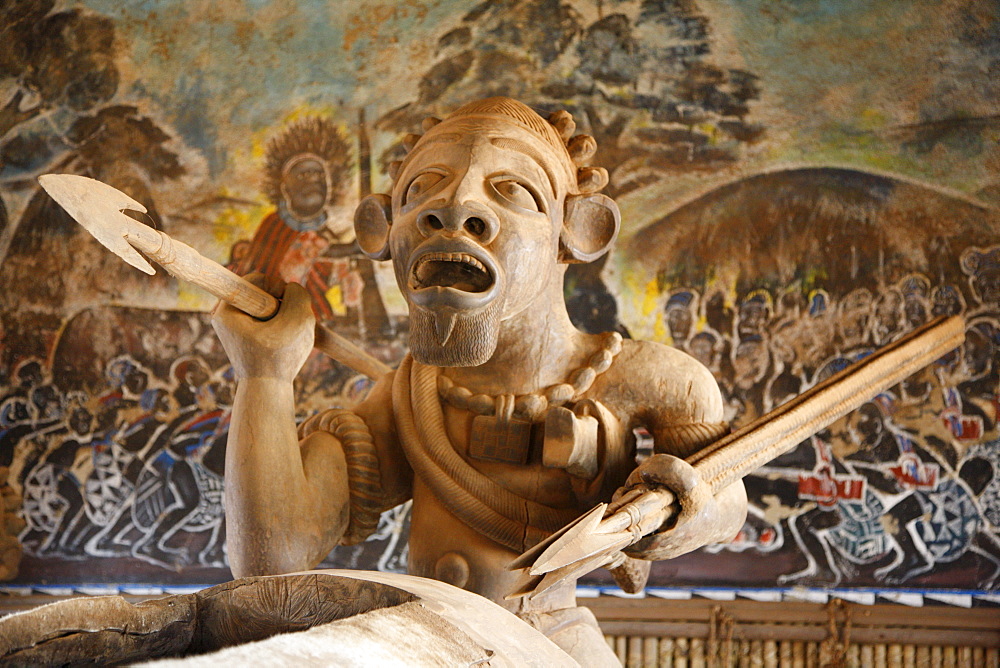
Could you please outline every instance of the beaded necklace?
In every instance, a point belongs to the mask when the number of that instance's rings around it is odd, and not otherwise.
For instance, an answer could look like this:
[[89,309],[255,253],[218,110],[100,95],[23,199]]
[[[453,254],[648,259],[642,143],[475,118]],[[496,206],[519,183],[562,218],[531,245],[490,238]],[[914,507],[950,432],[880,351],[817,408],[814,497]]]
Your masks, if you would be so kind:
[[[484,394],[474,394],[467,388],[456,384],[442,373],[437,376],[438,395],[451,406],[485,416],[507,415],[530,422],[535,422],[542,418],[550,405],[560,405],[578,397],[588,390],[599,375],[608,369],[615,357],[622,349],[622,336],[616,332],[610,332],[604,338],[601,349],[591,355],[586,364],[570,373],[565,381],[528,394],[518,395],[507,394],[495,396]],[[511,401],[513,405],[512,414],[510,407]]]

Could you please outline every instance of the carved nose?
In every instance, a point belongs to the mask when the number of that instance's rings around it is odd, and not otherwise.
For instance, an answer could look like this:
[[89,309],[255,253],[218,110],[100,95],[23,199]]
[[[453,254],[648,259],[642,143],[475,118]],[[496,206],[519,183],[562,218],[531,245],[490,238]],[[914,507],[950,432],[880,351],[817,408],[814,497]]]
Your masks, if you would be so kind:
[[440,233],[450,236],[464,233],[484,245],[490,243],[495,237],[499,228],[499,224],[494,213],[486,207],[471,202],[462,205],[433,207],[427,209],[418,216],[417,222],[418,228],[425,238]]

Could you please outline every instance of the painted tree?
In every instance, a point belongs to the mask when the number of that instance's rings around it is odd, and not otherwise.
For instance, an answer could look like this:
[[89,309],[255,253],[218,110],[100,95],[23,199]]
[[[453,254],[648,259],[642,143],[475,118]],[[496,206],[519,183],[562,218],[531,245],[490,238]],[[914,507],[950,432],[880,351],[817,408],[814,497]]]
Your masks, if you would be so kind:
[[[119,77],[114,61],[114,28],[111,19],[76,8],[64,11],[53,11],[56,0],[8,0],[0,5],[0,90],[9,91],[9,97],[0,103],[0,173],[8,167],[31,167],[44,162],[59,141],[40,135],[20,138],[22,146],[14,151],[3,143],[18,128],[46,111],[65,110],[71,114],[89,110],[111,98],[117,90]],[[4,202],[0,198],[0,261],[4,257],[13,232]]]
[[[32,308],[58,308],[72,303],[78,297],[85,301],[90,290],[116,297],[121,289],[130,283],[122,278],[129,275],[118,258],[100,248],[47,194],[38,190],[29,201],[11,238],[7,259],[0,268],[0,281],[11,288],[0,299],[0,307],[17,308],[19,304],[30,304]],[[151,186],[153,182],[181,177],[186,172],[176,153],[166,146],[172,139],[155,122],[128,105],[109,105],[93,113],[79,116],[62,136],[67,149],[51,167],[53,171],[85,175],[105,182],[125,192],[146,206],[149,217],[141,220],[162,229],[163,224],[154,202]],[[87,262],[81,262],[79,256],[84,249],[93,250]],[[166,281],[166,276],[156,276],[146,281]],[[18,151],[25,148],[19,141],[12,141]]]
[[412,131],[424,116],[444,114],[473,98],[499,94],[518,98],[544,113],[564,107],[573,113],[581,130],[594,136],[598,143],[596,163],[610,170],[609,195],[620,195],[681,170],[718,168],[738,158],[742,147],[759,139],[764,129],[750,121],[750,102],[758,96],[757,76],[745,71],[722,68],[711,61],[710,23],[692,0],[649,0],[600,3],[560,0],[504,0],[481,3],[438,40],[438,59],[419,81],[417,99],[382,116],[378,127],[397,132]]
[[6,136],[13,128],[47,110],[62,107],[78,112],[87,111],[110,99],[117,91],[119,76],[114,60],[114,24],[109,18],[77,8],[53,12],[56,0],[7,0],[0,8],[0,76],[6,85],[13,83],[13,92],[0,111],[0,137]]
[[[33,180],[17,181],[17,175],[33,175],[42,170],[69,171],[107,180],[147,204],[151,204],[147,181],[179,177],[183,172],[175,153],[164,147],[172,139],[152,119],[140,115],[135,107],[122,105],[106,106],[118,90],[119,74],[115,61],[115,26],[110,18],[78,8],[55,11],[55,0],[12,0],[0,6],[0,85],[12,93],[0,110],[0,170],[6,177],[7,188],[34,187]],[[13,229],[0,224],[0,258],[15,235]],[[50,119],[46,124],[30,123],[44,113]]]
[[0,108],[0,171],[7,194],[20,190],[32,195],[19,219],[8,221],[5,204],[0,200],[0,271],[7,285],[23,279],[17,268],[41,253],[53,271],[48,279],[24,285],[25,291],[8,290],[8,296],[0,301],[9,309],[15,293],[24,298],[40,297],[34,304],[54,306],[63,303],[76,281],[69,277],[74,263],[60,260],[70,239],[77,233],[75,224],[38,189],[33,177],[44,170],[77,173],[106,181],[146,205],[154,221],[159,222],[150,187],[154,181],[180,177],[184,172],[176,153],[166,146],[173,140],[155,121],[139,113],[134,106],[108,104],[117,93],[119,82],[115,44],[115,25],[110,18],[81,8],[57,9],[55,0],[11,0],[0,5],[0,89],[10,93]]

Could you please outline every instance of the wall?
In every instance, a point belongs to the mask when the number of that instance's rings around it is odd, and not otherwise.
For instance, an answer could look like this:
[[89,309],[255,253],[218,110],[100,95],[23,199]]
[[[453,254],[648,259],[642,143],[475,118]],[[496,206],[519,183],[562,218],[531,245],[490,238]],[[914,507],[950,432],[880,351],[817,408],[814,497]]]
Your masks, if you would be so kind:
[[[653,567],[654,586],[778,588],[797,585],[986,592],[995,590],[1000,560],[1000,461],[997,426],[1000,319],[1000,10],[989,0],[899,2],[543,1],[365,3],[157,0],[123,8],[113,1],[7,3],[0,11],[6,30],[0,52],[0,462],[8,470],[6,498],[22,519],[6,516],[4,566],[15,583],[200,583],[227,580],[221,478],[233,378],[208,322],[213,298],[166,276],[144,277],[96,244],[39,191],[33,177],[50,171],[91,175],[129,193],[150,211],[143,220],[241,272],[260,267],[308,285],[320,318],[390,364],[406,352],[406,315],[389,271],[360,257],[352,248],[351,211],[360,196],[388,188],[387,164],[400,153],[399,137],[470,99],[495,93],[515,96],[545,113],[565,107],[598,142],[597,162],[612,172],[607,192],[622,205],[623,233],[611,258],[570,271],[565,292],[574,322],[588,331],[614,330],[680,347],[703,361],[719,379],[734,426],[745,423],[940,313],[964,313],[968,321],[966,345],[748,478],[751,517],[735,541]],[[371,381],[315,353],[296,386],[301,417],[327,406],[356,404]],[[328,563],[398,569],[405,561],[406,507],[384,517],[376,541],[332,555]],[[279,184],[288,159],[305,152],[322,167],[320,211],[291,217]]]

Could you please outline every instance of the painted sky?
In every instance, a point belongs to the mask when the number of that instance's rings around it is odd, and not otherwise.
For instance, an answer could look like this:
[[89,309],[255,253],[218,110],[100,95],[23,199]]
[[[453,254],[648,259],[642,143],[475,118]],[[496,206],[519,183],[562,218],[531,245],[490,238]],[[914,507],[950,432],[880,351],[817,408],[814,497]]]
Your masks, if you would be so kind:
[[[996,178],[996,132],[992,134],[993,145],[940,151],[931,157],[899,152],[900,137],[914,124],[1000,115],[1000,5],[993,0],[911,0],[883,3],[853,0],[742,0],[738,2],[702,1],[699,6],[711,17],[716,60],[760,74],[763,95],[751,112],[771,127],[765,146],[743,167],[754,171],[773,163],[796,161],[848,163],[906,173],[975,195]],[[150,0],[126,3],[109,0],[86,0],[89,7],[115,19],[122,37],[126,82],[122,94],[142,100],[204,157],[208,174],[216,178],[243,173],[255,135],[301,108],[329,111],[349,123],[362,105],[374,116],[415,98],[417,79],[433,61],[436,40],[478,3],[450,0],[351,3],[328,0]],[[617,2],[604,2],[604,12],[616,11]],[[672,191],[690,188],[681,182]]]
[[[727,182],[791,165],[839,166],[898,175],[995,204],[1000,202],[1000,4],[997,0],[903,0],[875,3],[865,0],[700,0],[696,6],[710,19],[711,61],[721,66],[743,69],[758,75],[762,95],[750,104],[751,121],[767,127],[763,139],[745,150],[739,161],[724,169],[676,174],[621,198],[624,237],[686,201]],[[156,193],[162,209],[179,227],[173,230],[215,258],[224,259],[233,241],[249,235],[268,206],[260,189],[264,144],[278,126],[302,114],[322,113],[353,129],[362,108],[371,120],[417,98],[419,80],[438,59],[438,40],[480,3],[473,0],[410,0],[371,2],[325,0],[84,0],[82,5],[115,21],[121,82],[113,103],[136,105],[173,135],[189,176]],[[188,218],[174,215],[192,202],[208,200],[221,194],[261,203],[206,226],[210,212]],[[602,13],[638,13],[640,0],[576,0],[571,3],[587,26]],[[68,125],[57,110],[24,125],[46,132]],[[377,131],[372,138],[375,156],[398,137]],[[9,195],[7,206],[15,217],[29,192]],[[387,177],[376,174],[375,188],[386,188]],[[32,177],[8,171],[3,178]]]

